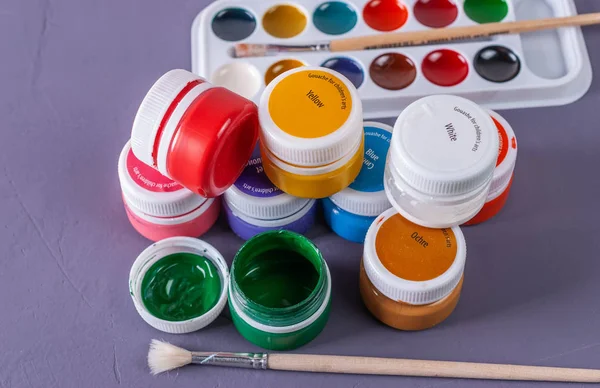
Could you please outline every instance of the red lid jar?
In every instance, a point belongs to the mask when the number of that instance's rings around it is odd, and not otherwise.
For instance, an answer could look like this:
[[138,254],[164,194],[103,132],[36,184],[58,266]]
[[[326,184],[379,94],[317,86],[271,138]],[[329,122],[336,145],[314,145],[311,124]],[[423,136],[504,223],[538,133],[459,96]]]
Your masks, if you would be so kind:
[[219,196],[236,181],[251,155],[257,141],[259,128],[257,108],[254,103],[222,87],[215,87],[201,78],[185,70],[172,70],[159,79],[145,97],[137,113],[132,130],[131,147],[136,157],[162,174],[201,196],[210,198]]
[[468,226],[482,223],[489,220],[498,214],[506,204],[512,185],[517,156],[518,149],[516,137],[514,131],[509,123],[500,115],[491,110],[490,114],[498,131],[499,139],[499,153],[489,193],[484,206],[475,217],[464,224]]

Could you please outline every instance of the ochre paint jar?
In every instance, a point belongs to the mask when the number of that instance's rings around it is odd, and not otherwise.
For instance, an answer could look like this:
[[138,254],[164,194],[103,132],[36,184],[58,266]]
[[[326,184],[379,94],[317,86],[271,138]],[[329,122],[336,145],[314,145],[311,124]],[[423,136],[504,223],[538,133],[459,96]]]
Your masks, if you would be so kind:
[[365,148],[363,165],[357,178],[349,187],[323,200],[323,204],[325,220],[335,233],[347,240],[358,243],[363,243],[368,230],[376,217],[391,207],[385,192],[383,183],[386,160],[392,135],[392,128],[384,124],[372,122],[364,122]]
[[459,226],[448,229],[430,229],[414,224],[397,213],[394,209],[390,209],[377,218],[369,230],[365,241],[363,258],[360,271],[360,291],[363,301],[370,312],[380,321],[397,329],[411,331],[428,329],[444,321],[456,307],[461,293],[466,255],[466,244]]
[[223,196],[223,207],[229,224],[234,233],[246,241],[255,235],[272,230],[290,230],[303,235],[314,225],[317,213],[317,200],[294,197],[281,191],[265,175],[258,146],[235,184],[226,191]]
[[162,175],[154,169],[141,162],[132,152],[128,142],[120,154],[118,165],[118,172],[126,214],[133,227],[143,236],[153,241],[157,241],[170,237],[180,236],[199,237],[208,231],[214,224],[219,216],[220,208],[220,198],[204,198],[188,190],[179,184]]
[[477,215],[464,225],[475,225],[486,221],[492,218],[500,212],[506,203],[511,189],[512,185],[518,150],[516,136],[510,124],[501,116],[497,112],[489,111],[497,128],[499,136],[499,154],[489,193],[485,203],[483,207]]
[[445,228],[459,225],[473,218],[483,206],[488,195],[498,155],[498,136],[496,128],[489,113],[474,103],[461,97],[446,95],[434,95],[417,100],[402,112],[395,125],[386,167],[384,183],[387,195],[394,208],[406,218],[417,224],[431,228]]
[[138,111],[133,126],[131,143],[134,154],[142,161],[192,191],[205,197],[217,197],[233,184],[242,171],[254,148],[258,137],[258,117],[256,104],[223,87],[216,87],[186,70],[172,70],[159,79],[147,94]]
[[328,319],[330,307],[331,287],[331,279],[328,267],[321,254],[314,244],[304,237],[293,232],[281,230],[262,233],[249,240],[236,254],[231,269],[231,280],[229,286],[229,305],[233,323],[242,336],[252,343],[265,349],[278,350],[289,350],[297,348],[313,340],[323,329]]
[[342,75],[330,69],[311,67],[301,67],[282,74],[273,80],[267,87],[262,96],[259,107],[261,152],[265,171],[270,180],[283,191],[294,196],[304,198],[324,198],[344,189],[356,178],[362,166],[363,154],[362,103],[355,88],[349,80]]
[[229,280],[229,272],[223,256],[211,245],[198,239],[187,237],[174,237],[152,244],[138,256],[131,269],[129,279],[129,290],[137,312],[149,325],[163,332],[179,334],[188,333],[202,329],[216,319],[224,308],[227,301],[227,287]]

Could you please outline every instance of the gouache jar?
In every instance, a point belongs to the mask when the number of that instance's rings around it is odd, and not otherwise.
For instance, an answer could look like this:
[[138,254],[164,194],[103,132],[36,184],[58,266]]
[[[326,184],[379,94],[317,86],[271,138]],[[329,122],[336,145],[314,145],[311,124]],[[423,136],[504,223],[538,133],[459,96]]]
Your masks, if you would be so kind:
[[236,235],[245,240],[266,231],[283,229],[293,231],[300,234],[304,234],[314,225],[317,212],[317,200],[294,197],[281,191],[265,175],[258,146],[238,180],[224,194],[223,206],[230,226]]
[[214,224],[219,216],[220,208],[220,200],[216,198],[206,199],[186,189],[140,161],[133,153],[128,142],[123,149],[120,155],[118,165],[118,172],[126,214],[133,227],[143,236],[153,241],[158,241],[169,237],[180,236],[199,237],[208,231]]
[[346,77],[330,69],[311,67],[301,67],[281,74],[270,83],[263,94],[259,105],[261,152],[265,171],[270,180],[283,191],[294,196],[304,198],[322,198],[327,197],[348,187],[357,176],[362,165],[363,149],[362,104],[355,87]]
[[378,215],[391,207],[385,192],[383,183],[386,160],[392,135],[392,128],[388,125],[372,122],[364,122],[364,154],[363,165],[357,178],[349,187],[323,200],[324,213],[326,222],[336,234],[347,240],[358,243],[363,243],[368,230],[370,226]]
[[469,220],[479,212],[487,198],[498,155],[498,137],[496,128],[489,114],[473,102],[460,97],[445,95],[434,95],[417,100],[402,112],[395,125],[386,167],[384,184],[386,192],[391,203],[398,212],[414,223],[431,228],[445,228],[459,225]]
[[397,213],[394,209],[390,209],[377,218],[369,230],[365,242],[363,259],[360,270],[360,291],[363,302],[371,313],[379,320],[389,326],[402,330],[412,331],[428,329],[444,321],[455,309],[461,293],[466,255],[466,244],[459,226],[448,229],[430,229],[414,224]]
[[265,349],[278,350],[289,350],[297,348],[313,340],[323,329],[328,319],[330,307],[331,287],[331,279],[328,267],[321,254],[314,244],[304,237],[293,232],[281,230],[262,233],[247,241],[235,256],[231,269],[231,280],[229,286],[229,305],[233,323],[242,336],[252,343]]
[[506,203],[511,189],[517,157],[517,142],[515,134],[509,123],[501,116],[497,112],[489,111],[498,131],[499,139],[499,153],[489,193],[485,203],[483,207],[477,215],[464,225],[475,225],[486,221],[492,218],[500,212]]
[[169,178],[179,183],[190,190],[204,197],[217,197],[234,183],[252,153],[258,137],[258,117],[256,104],[227,89],[214,86],[197,76],[184,70],[172,70],[159,79],[147,94],[138,111],[133,126],[131,143],[134,154],[143,162],[153,167]]
[[224,308],[227,301],[227,285],[229,281],[229,273],[223,256],[212,246],[204,241],[187,237],[173,237],[151,245],[138,256],[131,269],[129,280],[129,290],[137,312],[149,325],[163,332],[181,334],[200,330],[216,319]]

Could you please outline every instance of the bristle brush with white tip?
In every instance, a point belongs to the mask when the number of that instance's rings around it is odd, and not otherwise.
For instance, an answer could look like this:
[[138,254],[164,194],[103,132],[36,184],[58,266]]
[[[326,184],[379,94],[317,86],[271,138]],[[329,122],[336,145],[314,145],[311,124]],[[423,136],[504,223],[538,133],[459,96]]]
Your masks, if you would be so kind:
[[230,48],[229,53],[234,58],[257,57],[270,56],[282,53],[315,52],[324,51],[336,52],[368,50],[383,48],[415,46],[490,38],[497,35],[515,34],[564,27],[600,24],[600,13],[589,13],[580,15],[556,18],[482,24],[473,26],[433,29],[418,31],[379,34],[375,35],[340,39],[320,43],[299,45],[257,44],[240,43]]
[[210,366],[219,366],[254,369],[349,374],[385,375],[495,380],[528,381],[593,383],[600,383],[600,370],[490,364],[437,361],[382,358],[317,355],[213,352],[194,352],[157,340],[152,340],[148,356],[148,362],[151,373],[155,375],[191,364]]

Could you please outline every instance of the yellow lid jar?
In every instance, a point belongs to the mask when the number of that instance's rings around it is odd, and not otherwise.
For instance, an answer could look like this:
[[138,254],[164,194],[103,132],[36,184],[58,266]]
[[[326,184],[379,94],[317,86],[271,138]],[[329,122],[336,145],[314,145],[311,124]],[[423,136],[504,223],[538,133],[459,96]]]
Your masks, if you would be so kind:
[[349,80],[342,75],[329,69],[314,67],[301,67],[282,74],[269,84],[262,96],[259,108],[259,115],[261,127],[260,144],[264,170],[271,181],[284,192],[297,197],[308,198],[325,198],[348,187],[358,175],[363,161],[364,134],[362,124],[362,103],[355,88]]

